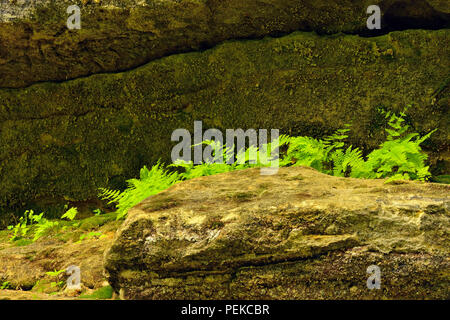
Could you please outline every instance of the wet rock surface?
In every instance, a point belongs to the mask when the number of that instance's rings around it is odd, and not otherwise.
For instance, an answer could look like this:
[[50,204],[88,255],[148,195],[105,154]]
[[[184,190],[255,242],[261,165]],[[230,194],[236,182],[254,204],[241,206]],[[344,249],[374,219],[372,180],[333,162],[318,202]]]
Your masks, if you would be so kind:
[[[261,176],[259,169],[244,170],[195,179],[175,185],[167,190],[144,201],[130,211],[128,217],[116,234],[114,242],[105,255],[105,267],[110,285],[126,299],[450,299],[449,261],[450,227],[450,185],[407,182],[386,185],[383,180],[367,180],[331,177],[305,167],[280,168],[276,175]],[[367,289],[367,267],[377,265],[381,271],[381,290]]]

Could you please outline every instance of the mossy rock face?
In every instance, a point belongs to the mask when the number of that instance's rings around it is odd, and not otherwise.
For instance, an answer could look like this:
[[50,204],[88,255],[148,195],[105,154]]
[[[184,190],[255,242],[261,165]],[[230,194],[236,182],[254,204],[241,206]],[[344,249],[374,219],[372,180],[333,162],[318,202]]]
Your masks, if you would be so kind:
[[[443,28],[449,23],[448,7],[440,1],[410,0],[300,0],[184,0],[180,1],[102,0],[62,0],[22,1],[0,0],[0,87],[22,87],[37,82],[52,80],[62,81],[96,73],[120,71],[136,67],[157,58],[180,52],[192,51],[211,46],[230,39],[252,38],[287,33],[298,30],[332,34],[337,32],[373,34],[366,26],[368,16],[366,12],[369,5],[379,5],[384,16],[382,33],[407,28]],[[81,9],[81,30],[69,30],[65,24],[69,16],[66,12],[68,5],[78,4]]]
[[192,132],[194,120],[203,120],[203,128],[234,129],[280,129],[282,133],[323,137],[348,123],[352,124],[349,142],[366,150],[377,147],[385,138],[386,121],[376,110],[380,106],[399,112],[409,103],[415,103],[408,111],[408,121],[416,132],[423,134],[438,129],[424,145],[433,162],[441,161],[437,175],[448,174],[449,126],[449,74],[445,72],[450,64],[449,30],[409,30],[371,38],[347,35],[319,36],[313,33],[298,32],[279,38],[228,42],[206,51],[172,55],[127,72],[97,75],[59,83],[42,83],[20,89],[0,89],[0,208],[10,208],[37,203],[76,201],[96,198],[100,187],[120,188],[125,186],[124,181],[136,175],[142,166],[154,164],[159,159],[168,164],[172,147],[171,136],[174,129],[185,128]]
[[[269,176],[260,174],[260,169],[251,169],[198,178],[177,184],[157,195],[150,197],[129,211],[128,217],[117,232],[112,246],[106,251],[104,264],[109,283],[125,299],[448,299],[450,295],[449,261],[450,221],[450,185],[404,181],[400,184],[385,184],[385,180],[370,180],[332,177],[304,167],[280,168],[277,174]],[[367,288],[367,267],[375,265],[381,269],[381,289],[372,291]],[[177,199],[177,206],[157,211],[151,210],[152,203],[164,198]],[[258,194],[244,202],[229,201],[229,193],[247,193]],[[270,186],[261,194],[261,185]]]

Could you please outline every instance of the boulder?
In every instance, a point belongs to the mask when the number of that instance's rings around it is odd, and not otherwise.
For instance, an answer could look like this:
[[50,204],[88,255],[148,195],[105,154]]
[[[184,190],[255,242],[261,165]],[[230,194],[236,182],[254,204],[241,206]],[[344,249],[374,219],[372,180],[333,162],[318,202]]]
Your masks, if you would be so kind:
[[[108,285],[103,274],[103,257],[105,249],[111,246],[115,232],[122,221],[115,221],[115,214],[105,213],[100,215],[78,220],[78,215],[76,225],[59,221],[57,226],[47,229],[45,233],[35,241],[31,241],[37,228],[31,225],[26,236],[11,241],[12,231],[0,230],[0,285],[9,290],[0,290],[0,300],[28,300],[45,299],[60,300],[86,298],[97,293],[104,292],[104,287]],[[73,266],[79,267],[80,286],[67,287],[70,275],[66,272],[70,269],[74,273]]]
[[[62,81],[97,73],[124,71],[144,64],[154,59],[176,53],[204,49],[230,39],[257,38],[269,35],[279,35],[299,30],[330,34],[342,32],[349,33],[378,34],[377,30],[369,31],[366,26],[368,6],[378,4],[386,18],[382,25],[381,33],[408,28],[444,28],[450,22],[448,2],[438,0],[352,0],[348,1],[336,0],[193,0],[170,1],[113,0],[0,0],[0,87],[17,88],[44,81]],[[70,15],[66,12],[68,7],[75,4],[79,5],[81,12],[81,30],[68,30],[66,22]]]
[[[70,266],[74,265],[80,268],[82,273],[82,281],[83,287],[98,289],[102,287],[104,281],[102,262],[103,254],[106,248],[110,246],[112,242],[113,233],[111,232],[104,238],[100,239],[89,239],[78,242],[74,241],[69,243],[65,243],[56,237],[45,239],[26,245],[18,245],[4,241],[0,242],[0,280],[9,282],[13,289],[37,292],[42,291],[52,292],[60,290],[51,285],[51,282],[64,281],[64,286],[68,277],[65,273],[60,274],[58,278],[45,274],[48,272],[65,269]],[[0,291],[0,300],[3,295],[3,291]]]
[[[125,299],[450,299],[449,259],[450,229],[450,186],[441,184],[406,182],[386,184],[384,180],[368,180],[332,177],[304,167],[280,168],[277,174],[269,176],[261,175],[259,169],[251,169],[198,178],[177,184],[159,194],[150,197],[131,209],[126,220],[118,230],[112,245],[106,252],[104,263],[109,283]],[[380,289],[368,289],[368,268],[380,268]]]
[[171,134],[175,129],[185,128],[193,132],[193,120],[202,120],[204,129],[279,129],[282,133],[323,137],[348,123],[352,125],[349,142],[366,150],[376,148],[385,138],[386,119],[377,112],[379,105],[398,112],[408,104],[414,103],[408,112],[408,121],[416,132],[423,134],[439,128],[424,145],[442,175],[448,173],[450,116],[448,74],[444,72],[450,64],[449,30],[409,30],[371,38],[343,34],[323,36],[307,32],[297,32],[283,37],[258,40],[230,41],[205,51],[171,55],[126,72],[111,74],[100,74],[61,83],[48,82],[17,89],[0,89],[0,211],[38,203],[47,211],[51,203],[96,199],[99,187],[122,188],[125,180],[135,176],[143,165],[152,165],[159,159],[168,164],[172,147]]

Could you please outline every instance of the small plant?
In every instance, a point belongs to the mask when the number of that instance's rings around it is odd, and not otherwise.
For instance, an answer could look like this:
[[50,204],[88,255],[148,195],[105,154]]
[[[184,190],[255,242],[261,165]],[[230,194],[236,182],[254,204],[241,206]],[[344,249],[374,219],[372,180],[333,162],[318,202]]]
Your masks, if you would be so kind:
[[52,271],[46,272],[46,275],[48,275],[52,277],[57,277],[61,274],[67,271],[65,269],[59,270],[54,269],[56,270]]
[[101,232],[97,232],[93,231],[95,232],[88,232],[90,233],[80,235],[79,241],[76,242],[79,243],[86,239],[87,240],[94,238],[98,238],[101,239],[107,236],[105,234],[104,236]]
[[0,286],[0,290],[4,290],[12,288],[11,287],[10,282],[8,281],[3,282]]
[[94,210],[93,211],[93,212],[95,216],[99,216],[104,213],[101,209],[96,209]]
[[10,241],[14,241],[23,237],[25,237],[30,229],[31,225],[35,223],[39,223],[42,219],[43,215],[43,213],[36,215],[33,210],[29,210],[25,211],[24,216],[20,217],[19,222],[19,223],[14,226],[8,226],[8,230],[12,230],[13,231],[13,235],[11,236]]
[[56,281],[52,281],[50,284],[50,287],[58,290],[62,288],[64,285],[64,280],[62,280],[58,281],[58,279],[61,274],[66,272],[65,268],[61,270],[56,270],[48,272],[45,274],[51,277],[56,278]]
[[43,236],[51,229],[52,229],[58,226],[59,224],[59,222],[55,221],[51,221],[44,218],[36,225],[36,228],[34,236],[32,240],[33,242],[36,241]]
[[61,217],[61,219],[67,219],[71,221],[75,218],[78,212],[77,208],[76,207],[72,207],[64,213]]
[[370,170],[375,174],[375,178],[389,178],[387,182],[398,180],[419,180],[424,181],[428,179],[431,175],[429,171],[429,166],[425,166],[425,162],[427,158],[426,154],[422,152],[420,145],[434,133],[436,129],[430,132],[421,138],[418,133],[407,133],[410,126],[403,124],[406,115],[403,111],[399,116],[393,113],[380,110],[384,114],[390,127],[385,130],[388,134],[387,141],[381,144],[380,148],[371,152],[368,156],[367,164],[369,168],[365,170]]
[[[44,213],[38,215],[34,214],[33,210],[28,210],[24,212],[24,216],[19,219],[19,223],[14,226],[8,226],[8,230],[12,230],[13,232],[12,236],[10,237],[10,241],[16,241],[21,240],[23,244],[27,244],[28,239],[23,239],[31,233],[35,233],[31,241],[34,242],[43,236],[48,233],[48,231],[59,226],[59,221],[51,221],[43,217]],[[71,221],[74,219],[77,213],[77,208],[71,208],[60,218],[67,219]]]

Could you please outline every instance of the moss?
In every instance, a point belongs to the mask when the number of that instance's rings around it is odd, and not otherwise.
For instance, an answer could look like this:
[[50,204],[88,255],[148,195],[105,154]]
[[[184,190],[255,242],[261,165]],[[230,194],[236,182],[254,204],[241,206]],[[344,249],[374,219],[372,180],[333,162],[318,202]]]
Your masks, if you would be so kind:
[[[447,44],[448,30],[431,31],[415,30],[371,38],[343,35],[329,37],[299,32],[279,38],[245,41],[232,41],[206,51],[175,55],[152,62],[131,71],[114,74],[102,74],[66,82],[37,84],[25,89],[0,89],[0,160],[0,182],[0,214],[46,198],[60,204],[70,200],[84,200],[96,198],[99,187],[115,187],[123,184],[126,179],[136,176],[142,166],[154,164],[158,159],[170,163],[171,135],[174,129],[183,127],[193,132],[193,120],[202,120],[204,128],[279,128],[281,133],[322,137],[351,122],[350,143],[366,150],[377,147],[384,138],[383,124],[379,122],[374,110],[381,104],[399,112],[408,103],[415,102],[410,115],[413,128],[422,134],[438,127],[427,147],[433,157],[441,158],[448,148],[448,94],[445,90],[440,93],[437,101],[431,106],[432,95],[449,76],[442,71],[450,64]],[[193,106],[190,113],[183,112],[188,104]]]
[[[337,0],[305,0],[300,3],[295,0],[265,1],[263,6],[259,1],[249,0],[244,2],[211,0],[162,1],[157,5],[139,4],[134,0],[127,1],[103,0],[100,4],[83,1],[56,0],[36,5],[36,10],[12,23],[1,23],[0,38],[4,48],[0,53],[6,62],[0,65],[0,72],[3,76],[0,80],[0,86],[17,87],[48,80],[67,80],[96,73],[126,70],[141,65],[149,61],[176,53],[203,49],[231,39],[260,38],[270,35],[281,35],[297,30],[314,31],[320,34],[351,33],[374,34],[366,29],[366,9],[369,5],[382,3],[384,13],[393,1],[369,0],[347,3]],[[438,21],[441,15],[428,5],[426,1],[415,1],[413,6],[419,8],[410,12],[411,5],[400,13],[434,21]],[[75,3],[81,7],[82,17],[82,29],[74,31],[66,28],[66,7]],[[314,67],[314,54],[309,53],[306,61]],[[384,22],[382,33],[394,29]],[[423,28],[427,26],[418,22],[408,28]],[[382,51],[383,58],[389,58],[389,51]],[[436,27],[445,27],[445,21],[438,23]],[[48,68],[48,63],[59,66],[58,68]],[[434,3],[439,11],[444,5]]]
[[46,293],[50,294],[51,293],[56,292],[60,290],[60,287],[56,284],[58,280],[56,279],[41,279],[34,284],[31,290],[35,292]]
[[95,291],[91,294],[87,294],[81,295],[80,294],[79,299],[100,300],[111,299],[113,295],[113,290],[111,286],[105,286]]
[[[312,27],[319,31],[330,32],[355,30],[362,27],[365,21],[364,10],[349,10],[347,15],[338,19],[333,13],[337,8],[337,4],[320,6],[314,5],[306,6],[300,5],[294,1],[267,3],[262,7],[256,0],[238,4],[234,2],[185,0],[181,2],[164,1],[156,5],[136,5],[135,1],[123,1],[118,5],[116,1],[102,1],[103,6],[76,1],[82,11],[82,29],[76,31],[66,30],[66,7],[73,1],[59,0],[37,5],[34,13],[29,17],[20,19],[14,24],[3,23],[0,29],[0,38],[6,49],[2,54],[12,63],[1,64],[0,69],[3,76],[0,80],[0,86],[16,87],[47,80],[64,80],[101,72],[107,72],[130,69],[156,58],[182,51],[196,50],[234,38],[259,37],[273,33],[288,32],[304,28],[308,30]],[[341,21],[358,21],[357,16],[362,18],[357,25],[346,24]],[[59,66],[59,68],[48,68],[48,63]],[[21,40],[25,38],[29,39],[25,45]],[[30,59],[33,72],[29,72]],[[26,59],[23,58],[23,52],[27,52]],[[74,56],[78,59],[67,59]],[[46,45],[40,45],[44,40]]]
[[26,246],[33,243],[33,240],[31,239],[19,239],[16,241],[14,241],[14,245],[19,246]]
[[99,216],[94,216],[81,220],[79,225],[79,229],[83,230],[87,230],[96,229],[102,226],[107,223],[115,220],[116,218],[116,214],[114,213],[106,213],[108,214],[97,215]]
[[254,192],[237,192],[235,193],[234,193],[227,195],[227,197],[234,201],[241,202],[245,202],[249,201],[253,198],[257,196]]
[[450,175],[439,175],[441,176],[436,176],[431,179],[431,181],[439,183],[450,184]]

